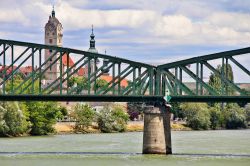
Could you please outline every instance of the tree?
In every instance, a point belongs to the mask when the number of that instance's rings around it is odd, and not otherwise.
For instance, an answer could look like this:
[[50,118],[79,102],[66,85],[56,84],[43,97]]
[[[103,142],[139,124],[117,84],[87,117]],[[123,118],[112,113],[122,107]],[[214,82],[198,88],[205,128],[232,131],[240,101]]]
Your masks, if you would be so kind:
[[25,133],[29,130],[30,124],[27,119],[24,113],[25,110],[21,110],[17,102],[1,102],[0,105],[0,136],[17,136],[21,135]]
[[129,117],[128,115],[120,105],[114,105],[111,107],[107,105],[102,109],[98,115],[97,122],[99,127],[101,131],[106,133],[115,132],[122,132],[126,130],[126,126],[128,119],[129,121]]
[[249,124],[250,120],[250,103],[249,103],[245,106],[245,110],[247,115],[247,121]]
[[211,129],[216,130],[214,129],[218,129],[218,128],[223,126],[223,117],[222,113],[220,109],[220,105],[218,103],[216,104],[212,107],[209,108],[210,115],[210,119],[211,125],[210,124]]
[[75,85],[77,78],[76,77],[73,77],[69,78],[68,82],[66,83],[68,83],[68,87],[71,87]]
[[183,120],[184,116],[183,113],[180,108],[180,103],[178,102],[171,102],[172,109],[171,107],[171,109],[174,116],[174,119],[178,118],[182,118]]
[[[209,77],[209,85],[213,87],[220,95],[221,93],[221,88],[222,88],[227,91],[228,95],[232,95],[234,94],[234,90],[228,85],[221,86],[223,85],[222,82],[223,82],[220,76],[221,75],[219,75],[215,73],[211,73],[211,75]],[[230,64],[226,65],[225,64],[222,70],[222,66],[220,65],[217,66],[216,70],[220,72],[220,73],[224,72],[224,77],[231,81],[232,83],[234,80],[234,78],[232,68]],[[227,72],[227,76],[226,74]]]
[[82,90],[87,89],[88,89],[88,81],[86,77],[71,77],[68,82],[68,86],[72,88],[75,84],[76,87],[73,88],[76,88],[76,91],[78,94],[82,92]]
[[107,88],[108,82],[106,80],[102,79],[98,79],[97,78],[96,83],[93,88],[94,90],[98,90],[102,88]]
[[29,119],[32,124],[31,131],[30,133],[33,135],[47,135],[47,134],[55,132],[53,126],[56,122],[58,118],[62,118],[62,115],[56,103],[50,102],[27,102],[27,108],[29,112]]
[[62,106],[61,106],[57,109],[61,112],[62,116],[67,116],[68,114],[67,108]]
[[182,110],[184,115],[187,119],[187,126],[188,126],[195,130],[206,129],[208,129],[211,123],[210,120],[210,115],[208,109],[208,107],[206,103],[182,103],[180,106],[180,107]]
[[24,82],[24,80],[21,74],[20,73],[16,75],[15,75],[13,80],[13,84],[12,85],[12,81],[10,78],[7,82],[6,80],[6,90],[7,92],[11,92],[13,87],[13,90],[16,90],[16,93],[21,93],[19,92],[23,91],[22,93],[26,94],[30,94],[32,93],[37,94],[39,91],[39,82],[38,80],[34,81],[33,86],[34,84],[34,89],[32,89],[32,83],[31,85],[32,80],[29,80],[26,82],[21,86],[19,85]]
[[127,107],[128,111],[127,112],[129,116],[129,119],[132,120],[138,119],[140,115],[143,115],[143,112],[145,108],[144,105],[144,103],[138,102],[129,102],[127,103]]
[[79,104],[75,105],[73,116],[76,120],[75,130],[78,131],[87,132],[87,128],[88,130],[89,126],[91,126],[93,121],[94,121],[95,116],[95,112],[94,111],[89,105],[85,104]]
[[247,118],[246,111],[242,108],[239,107],[238,104],[232,103],[226,105],[226,111],[222,112],[224,113],[225,125],[227,129],[233,129],[242,128],[246,128],[247,126]]
[[88,86],[88,81],[86,77],[79,77],[76,79],[77,87],[77,93],[81,93],[83,91],[81,90],[88,89],[89,85]]

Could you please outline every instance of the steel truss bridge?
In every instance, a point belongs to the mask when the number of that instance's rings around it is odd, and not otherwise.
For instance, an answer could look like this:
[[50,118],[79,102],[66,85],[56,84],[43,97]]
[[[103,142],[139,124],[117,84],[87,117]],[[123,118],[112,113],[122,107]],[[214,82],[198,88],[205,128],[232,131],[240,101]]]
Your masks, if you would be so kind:
[[[122,102],[148,102],[163,101],[163,96],[171,96],[171,102],[221,102],[250,102],[250,97],[248,92],[229,79],[229,63],[236,73],[241,73],[246,80],[250,80],[249,66],[247,67],[238,60],[245,59],[245,61],[250,61],[250,47],[207,55],[192,58],[156,66],[107,55],[94,53],[68,48],[60,47],[31,43],[0,39],[0,62],[2,66],[0,73],[0,87],[1,89],[0,100],[11,101],[23,101],[27,100],[42,101],[98,101],[109,102],[113,101]],[[88,71],[85,75],[85,86],[68,85],[70,81],[73,77],[77,77],[77,73],[83,68]],[[208,84],[208,78],[211,72],[218,76],[221,86],[219,90],[214,88]],[[23,77],[22,81],[17,82],[15,79],[23,66],[30,66],[31,72]],[[52,81],[44,83],[46,79],[46,75],[56,64],[58,69],[57,75]],[[111,78],[105,85],[95,88],[105,71],[108,71]],[[44,55],[47,50],[50,54],[50,58],[44,60]],[[217,70],[217,64],[220,64],[224,70]],[[125,86],[121,85],[125,79],[129,83]],[[70,58],[74,59],[74,64],[70,65]],[[63,63],[63,56],[66,56],[67,61]],[[229,89],[234,92],[229,94]]]

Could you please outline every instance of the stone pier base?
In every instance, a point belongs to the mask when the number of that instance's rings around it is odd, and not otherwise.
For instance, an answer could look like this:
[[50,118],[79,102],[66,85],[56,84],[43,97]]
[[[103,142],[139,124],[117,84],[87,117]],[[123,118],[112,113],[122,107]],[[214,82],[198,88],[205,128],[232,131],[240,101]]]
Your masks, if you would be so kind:
[[170,113],[165,106],[154,107],[152,106],[148,106],[146,110],[144,112],[144,123],[143,144],[143,154],[170,154],[172,153],[171,144],[171,138],[170,117]]

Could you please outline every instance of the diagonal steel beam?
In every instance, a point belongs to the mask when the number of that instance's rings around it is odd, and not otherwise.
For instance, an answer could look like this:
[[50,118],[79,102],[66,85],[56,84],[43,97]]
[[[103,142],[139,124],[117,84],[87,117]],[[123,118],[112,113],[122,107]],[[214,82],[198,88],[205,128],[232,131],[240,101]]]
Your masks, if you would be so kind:
[[196,75],[194,73],[184,66],[180,66],[180,68],[181,68],[194,79],[197,81],[199,81],[203,86],[204,87],[210,92],[208,93],[211,93],[213,95],[219,95],[213,88],[208,85]]
[[172,73],[167,70],[168,71],[161,71],[167,74],[167,76],[168,76],[173,80],[176,82],[177,82],[177,83],[187,94],[191,95],[195,95],[189,88],[177,79],[175,79],[175,77]]
[[[141,77],[136,78],[135,83],[135,85],[136,87],[142,83],[145,82],[148,77],[148,73],[144,72],[146,73],[143,73],[139,76]],[[122,94],[127,95],[133,90],[132,88],[133,84],[128,86],[123,90]],[[141,88],[139,88],[139,91],[141,91]],[[142,77],[142,81],[141,79]]]
[[110,84],[114,84],[112,83],[114,82],[122,75],[133,66],[129,65],[128,67],[123,70],[120,74],[120,75],[115,76],[117,77],[113,77],[113,79],[107,84],[108,85],[104,87],[98,91],[97,90],[97,94],[99,94],[103,91],[105,91],[105,88],[109,87]]
[[[11,78],[13,78],[13,76],[25,62],[32,56],[33,52],[29,55],[29,56],[24,59],[15,69],[10,72],[12,73],[8,73],[10,74],[6,77],[5,76],[4,82],[3,80],[0,84],[0,86],[5,82]],[[12,68],[14,64],[12,64],[8,67],[11,68]],[[35,52],[39,49],[35,49],[34,52]],[[4,72],[5,74],[7,70],[5,70]]]
[[[112,84],[113,85],[109,86],[110,84],[105,86],[105,88],[108,88],[103,90],[105,91],[101,94],[106,94],[107,92],[113,88],[116,88],[114,87],[129,75],[129,74],[133,72],[133,67],[129,70],[128,71],[128,72],[121,77],[115,76],[117,77],[114,77],[118,79],[114,79],[110,82],[112,82]],[[99,93],[97,94],[99,94],[103,91],[99,91]],[[126,69],[125,71],[127,71]]]
[[230,60],[242,70],[247,74],[250,76],[250,71],[242,65],[232,57],[229,57]]
[[230,85],[242,95],[243,93],[243,95],[247,95],[245,92],[236,85],[222,75],[220,74],[222,73],[217,70],[207,62],[205,61],[201,62],[204,64],[211,70],[218,75],[221,76],[221,80],[225,83],[229,84]]
[[[39,68],[34,71],[34,73],[33,73],[29,76],[27,77],[25,81],[18,86],[19,88],[26,82],[31,78],[32,78],[32,81],[27,83],[29,84],[28,85],[22,89],[20,93],[18,94],[21,94],[26,90],[28,89],[30,85],[34,84],[35,81],[39,78],[40,78],[40,75],[42,75],[52,66],[61,58],[59,57],[57,57],[50,65],[45,68],[42,72],[37,75],[37,74],[34,75],[37,77],[33,78],[33,75],[31,75],[35,73],[39,70]],[[17,87],[14,91],[15,93],[17,89],[18,91],[18,88]],[[53,58],[51,57],[49,58],[47,59],[49,60],[51,58]]]
[[[139,85],[141,82],[142,81],[140,81],[143,76],[146,75],[145,77],[147,77],[147,72],[149,71],[146,70],[138,76],[134,81],[135,86]],[[129,91],[134,90],[129,88],[133,88],[134,85],[132,84],[130,85],[128,85],[122,92],[122,94],[125,94],[126,91]]]
[[6,52],[10,46],[8,46],[3,49],[3,50],[0,54],[0,56]]
[[174,67],[182,65],[183,66],[195,63],[201,61],[207,61],[216,59],[224,57],[224,58],[228,57],[228,58],[232,56],[236,56],[237,55],[250,53],[250,47],[245,47],[247,48],[243,48],[234,50],[227,51],[211,54],[196,57],[183,60],[169,63],[157,66],[158,69],[167,69],[174,68]]
[[[57,78],[49,85],[45,88],[43,89],[42,94],[44,92],[57,82],[62,78],[60,77],[64,78],[62,77],[67,74],[70,70],[74,69],[80,62],[86,58],[84,55],[83,57],[78,60],[74,65],[69,68],[64,72],[63,72],[61,76]],[[59,83],[53,87],[56,88],[54,90],[59,87],[60,83]],[[84,63],[84,64],[80,66],[81,67],[85,65],[87,63]],[[74,74],[75,73],[79,70],[74,70]],[[77,69],[80,69],[79,66]],[[64,81],[66,80],[62,81],[62,84]]]
[[[64,78],[62,81],[63,84],[66,80],[69,80],[67,79],[73,75],[82,67],[88,63],[88,61],[85,61],[84,63],[77,67],[74,71],[67,75],[69,76],[67,76],[68,78]],[[60,84],[61,83],[58,84],[50,90],[48,94],[51,94]],[[79,60],[78,62],[80,62]],[[45,93],[45,90],[44,91]],[[70,95],[70,92],[69,93]]]

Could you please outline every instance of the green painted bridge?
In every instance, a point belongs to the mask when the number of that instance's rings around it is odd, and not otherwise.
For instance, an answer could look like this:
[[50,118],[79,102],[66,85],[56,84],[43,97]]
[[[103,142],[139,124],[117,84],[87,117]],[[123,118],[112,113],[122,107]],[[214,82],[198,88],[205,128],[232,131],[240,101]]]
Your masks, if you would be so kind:
[[[164,96],[172,96],[167,98],[172,102],[214,102],[218,101],[229,102],[250,102],[249,92],[235,83],[230,77],[230,70],[236,70],[242,74],[245,80],[250,80],[249,66],[247,67],[238,61],[240,56],[250,62],[250,47],[206,55],[156,66],[107,55],[94,53],[68,48],[16,41],[0,39],[0,90],[1,88],[0,100],[11,101],[22,101],[26,100],[43,101],[99,101],[108,102],[112,101],[129,102],[148,102],[163,101]],[[208,83],[208,78],[212,73],[220,84],[219,89]],[[45,59],[45,54],[49,54],[49,58]],[[77,78],[82,78],[77,81],[73,82]],[[217,69],[218,64],[222,70]]]

